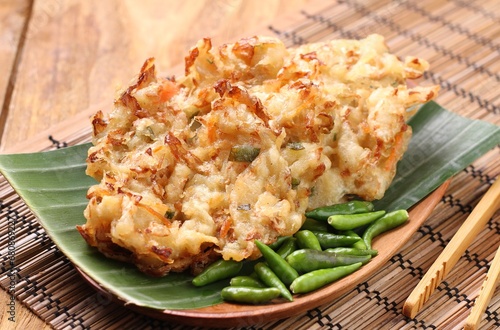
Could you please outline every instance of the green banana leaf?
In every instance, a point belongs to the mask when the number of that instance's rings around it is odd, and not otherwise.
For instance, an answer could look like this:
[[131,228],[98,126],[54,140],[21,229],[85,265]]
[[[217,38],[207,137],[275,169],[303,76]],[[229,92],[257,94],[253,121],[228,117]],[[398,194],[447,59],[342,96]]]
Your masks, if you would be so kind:
[[[74,226],[85,223],[83,212],[87,202],[86,195],[88,187],[96,182],[85,174],[85,161],[89,143],[53,151],[27,154],[0,155],[0,171],[35,214],[48,234],[61,251],[77,266],[96,282],[121,299],[137,305],[157,309],[190,309],[213,305],[221,302],[220,291],[228,283],[224,281],[201,288],[194,287],[190,282],[192,277],[186,274],[172,274],[162,278],[151,278],[136,270],[135,266],[108,259],[87,245]],[[486,122],[469,120],[447,111],[434,102],[430,102],[422,107],[409,123],[413,127],[414,134],[408,150],[403,160],[399,163],[397,176],[384,198],[376,203],[376,208],[389,210],[401,208],[408,209],[452,176],[463,169],[475,160],[500,143],[500,127]]]

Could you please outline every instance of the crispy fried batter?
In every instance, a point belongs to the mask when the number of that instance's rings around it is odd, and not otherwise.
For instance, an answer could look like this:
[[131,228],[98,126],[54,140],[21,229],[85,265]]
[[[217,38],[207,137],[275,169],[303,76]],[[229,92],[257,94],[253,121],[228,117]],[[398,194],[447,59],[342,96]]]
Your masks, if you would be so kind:
[[[210,39],[202,39],[186,56],[185,76],[177,79],[163,79],[156,76],[153,60],[147,59],[136,81],[118,96],[113,112],[106,116],[99,112],[92,119],[94,138],[87,159],[87,174],[100,181],[88,191],[89,204],[85,211],[87,224],[77,227],[85,240],[107,256],[135,263],[141,271],[157,276],[188,269],[197,272],[216,258],[240,260],[259,256],[253,241],[257,239],[269,244],[279,236],[292,235],[301,227],[307,208],[340,202],[353,194],[367,200],[380,199],[394,177],[397,163],[405,151],[411,136],[411,129],[406,123],[416,106],[432,99],[438,92],[438,86],[408,88],[406,80],[420,77],[429,65],[424,60],[411,57],[401,61],[389,52],[381,36],[372,35],[363,40],[336,40],[286,49],[281,41],[268,37],[253,37],[213,49]],[[231,149],[254,150],[255,156],[245,162],[229,160]]]

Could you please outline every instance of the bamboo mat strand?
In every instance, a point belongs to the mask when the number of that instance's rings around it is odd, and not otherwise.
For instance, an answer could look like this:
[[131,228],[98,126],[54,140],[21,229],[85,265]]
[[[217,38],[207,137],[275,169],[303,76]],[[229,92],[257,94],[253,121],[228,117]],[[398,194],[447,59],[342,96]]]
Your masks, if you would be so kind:
[[[361,38],[371,33],[383,34],[392,52],[401,56],[412,55],[427,59],[432,66],[421,80],[421,84],[438,84],[441,88],[438,102],[448,109],[469,118],[485,120],[500,126],[500,2],[493,0],[466,1],[462,0],[401,0],[397,1],[381,0],[340,0],[321,4],[321,10],[303,9],[296,22],[281,22],[268,27],[267,33],[277,35],[289,46],[335,38]],[[289,318],[246,327],[247,330],[260,329],[452,329],[460,327],[474,302],[500,240],[500,211],[495,214],[471,245],[448,276],[438,287],[416,318],[410,319],[401,314],[402,304],[478,202],[483,194],[500,174],[500,145],[457,174],[430,218],[390,260],[385,266],[351,291],[334,301]],[[0,233],[4,238],[8,232],[8,223],[16,221],[16,298],[56,329],[194,329],[150,318],[115,304],[110,296],[96,292],[82,280],[71,264],[54,245],[26,206],[4,179],[0,177]],[[70,136],[59,136],[56,132],[40,142],[40,150],[55,149],[90,141],[90,124],[75,128]],[[481,329],[500,329],[500,288],[497,289],[481,321]],[[0,244],[0,284],[6,291],[9,285],[8,249],[4,239]]]

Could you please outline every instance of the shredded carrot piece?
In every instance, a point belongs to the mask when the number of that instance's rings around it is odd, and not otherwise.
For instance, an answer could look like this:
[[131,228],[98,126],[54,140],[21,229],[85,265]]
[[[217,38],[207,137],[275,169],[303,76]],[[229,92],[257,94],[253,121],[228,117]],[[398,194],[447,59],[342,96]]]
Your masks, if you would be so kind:
[[220,229],[220,237],[222,238],[226,238],[228,234],[230,229],[231,229],[232,222],[230,218],[228,218],[224,220],[221,228]]
[[399,132],[395,137],[395,142],[390,155],[389,156],[386,161],[385,168],[388,172],[391,169],[396,161],[396,153],[401,149],[403,140],[402,138],[403,136],[403,132]]
[[162,86],[159,91],[159,95],[160,99],[161,102],[165,102],[169,100],[171,98],[177,93],[179,89],[177,85],[169,80],[165,80],[162,85]]

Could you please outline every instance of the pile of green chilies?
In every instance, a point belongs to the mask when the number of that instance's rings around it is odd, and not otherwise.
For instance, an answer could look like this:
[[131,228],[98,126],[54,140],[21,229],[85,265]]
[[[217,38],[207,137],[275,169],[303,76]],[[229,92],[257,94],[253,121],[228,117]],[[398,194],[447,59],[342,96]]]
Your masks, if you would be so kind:
[[274,244],[266,245],[258,240],[254,241],[264,259],[255,263],[251,275],[240,275],[244,263],[231,260],[219,260],[213,263],[192,280],[194,286],[202,286],[225,279],[231,278],[229,286],[221,290],[222,300],[250,304],[263,304],[280,297],[293,302],[293,294],[307,293],[322,287],[356,271],[378,254],[372,247],[372,239],[382,233],[405,223],[408,219],[408,211],[398,210],[388,213],[384,211],[375,211],[372,203],[364,201],[351,201],[319,208],[306,212],[306,219],[300,230],[292,236],[279,238]]

